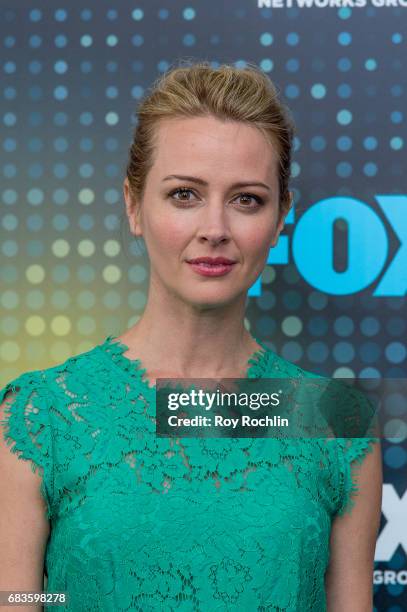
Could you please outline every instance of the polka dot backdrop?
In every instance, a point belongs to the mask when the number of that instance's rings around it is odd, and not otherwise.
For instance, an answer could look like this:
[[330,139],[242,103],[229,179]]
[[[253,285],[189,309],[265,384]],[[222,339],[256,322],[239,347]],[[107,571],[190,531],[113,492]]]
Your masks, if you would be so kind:
[[[406,261],[401,249],[400,211],[390,218],[376,196],[406,194],[406,69],[407,7],[385,8],[368,4],[363,8],[262,8],[250,0],[204,3],[167,2],[76,3],[31,2],[23,1],[0,8],[2,59],[1,111],[2,305],[0,354],[3,384],[24,370],[52,365],[90,348],[108,334],[117,334],[137,321],[146,303],[148,276],[147,255],[128,232],[122,193],[122,182],[134,120],[134,106],[157,75],[168,69],[175,58],[209,59],[215,66],[224,61],[243,67],[246,61],[256,62],[277,84],[297,123],[291,186],[295,194],[294,209],[287,219],[282,252],[272,254],[255,292],[247,297],[246,327],[285,358],[324,376],[406,378]],[[381,247],[386,256],[369,281],[340,291],[323,274],[305,247],[306,231],[300,237],[301,218],[314,213],[318,203],[336,197],[373,218],[381,243],[364,234],[368,263]],[[375,585],[375,609],[391,612],[406,609],[406,551],[400,543],[388,563],[377,563],[378,571],[395,570],[395,583]],[[384,440],[386,477],[401,498],[405,490],[406,447]],[[345,268],[350,229],[340,225],[335,228],[334,259]],[[315,248],[331,228],[315,213],[311,239]],[[397,203],[406,209],[405,195]]]

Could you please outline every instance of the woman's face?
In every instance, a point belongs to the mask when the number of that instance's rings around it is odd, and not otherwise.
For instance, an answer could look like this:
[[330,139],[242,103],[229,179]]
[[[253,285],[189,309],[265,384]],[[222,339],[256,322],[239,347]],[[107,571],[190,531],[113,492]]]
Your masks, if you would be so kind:
[[[182,300],[200,308],[220,306],[234,300],[247,292],[264,268],[270,247],[275,245],[284,223],[284,217],[279,217],[278,159],[274,150],[266,141],[258,129],[239,122],[225,122],[213,117],[168,119],[161,121],[157,134],[157,146],[154,164],[147,177],[143,202],[135,202],[130,197],[127,178],[124,183],[124,194],[131,232],[137,236],[143,236],[149,256],[151,280]],[[195,271],[187,261],[202,256],[216,257],[223,256],[236,262],[225,276],[204,277]]]

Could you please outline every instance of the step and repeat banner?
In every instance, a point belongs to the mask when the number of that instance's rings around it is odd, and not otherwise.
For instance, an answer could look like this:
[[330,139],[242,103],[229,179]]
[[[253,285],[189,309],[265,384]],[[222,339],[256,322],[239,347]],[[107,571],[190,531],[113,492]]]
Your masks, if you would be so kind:
[[[58,2],[1,2],[1,195],[2,225],[1,256],[1,384],[22,372],[59,363],[135,323],[147,302],[148,271],[146,255],[128,231],[122,188],[136,105],[154,79],[180,59],[232,63],[243,68],[246,62],[255,63],[273,80],[290,110],[297,126],[291,184],[295,197],[285,228],[261,276],[250,289],[247,302],[247,326],[281,356],[317,374],[339,377],[406,378],[407,200],[406,134],[407,90],[407,0],[230,0],[114,2]],[[405,440],[383,439],[384,488],[381,525],[375,553],[374,598],[377,612],[407,611],[407,445]],[[406,420],[406,398],[392,397],[388,408],[394,416]]]

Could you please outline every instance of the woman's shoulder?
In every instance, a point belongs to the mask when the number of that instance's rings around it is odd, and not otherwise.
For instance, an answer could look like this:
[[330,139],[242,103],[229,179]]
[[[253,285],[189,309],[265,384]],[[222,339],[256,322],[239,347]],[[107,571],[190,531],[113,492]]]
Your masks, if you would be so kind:
[[[73,356],[53,366],[40,369],[26,370],[8,381],[0,390],[0,442],[20,459],[31,462],[32,472],[41,471],[41,492],[46,503],[48,518],[52,516],[54,499],[54,482],[56,461],[63,466],[67,465],[82,443],[88,439],[97,405],[97,387],[104,386],[109,377],[108,367],[99,356],[97,346]],[[86,419],[90,411],[92,418]]]
[[38,369],[26,370],[7,381],[0,389],[0,403],[10,398],[18,398],[19,402],[28,401],[31,396],[40,396],[42,406],[50,401],[58,400],[57,404],[62,403],[81,393],[86,393],[89,386],[96,387],[102,385],[104,380],[108,380],[111,375],[109,371],[109,364],[102,358],[98,344],[85,351],[72,356],[52,366]]
[[[296,440],[304,456],[304,445],[311,453],[317,449],[325,455],[328,472],[335,475],[337,481],[333,490],[336,503],[336,513],[342,515],[351,511],[358,491],[357,479],[356,475],[367,455],[372,453],[375,447],[380,444],[380,439],[377,435],[375,411],[368,397],[351,384],[347,385],[340,379],[323,376],[303,368],[285,359],[269,349],[269,353],[263,377],[302,379],[302,390],[309,393],[312,388],[313,398],[318,400],[318,410],[325,424],[320,437],[314,432],[309,439]],[[351,414],[359,419],[360,424],[354,436],[345,426],[345,417]]]

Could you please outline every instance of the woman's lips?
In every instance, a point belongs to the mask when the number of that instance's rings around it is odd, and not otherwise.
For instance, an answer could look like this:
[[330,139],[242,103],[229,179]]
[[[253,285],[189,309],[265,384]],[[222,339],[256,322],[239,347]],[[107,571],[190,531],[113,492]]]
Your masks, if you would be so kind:
[[201,263],[187,262],[192,268],[196,272],[201,275],[206,276],[213,277],[222,276],[226,274],[231,271],[235,263],[227,264],[215,264]]

